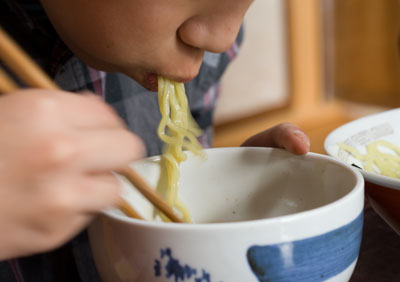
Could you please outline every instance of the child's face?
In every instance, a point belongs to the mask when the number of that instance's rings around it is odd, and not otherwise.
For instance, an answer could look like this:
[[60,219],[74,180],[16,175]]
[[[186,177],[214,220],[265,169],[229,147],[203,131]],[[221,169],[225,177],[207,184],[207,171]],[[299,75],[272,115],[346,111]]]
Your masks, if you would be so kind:
[[91,66],[107,71],[116,71],[125,73],[130,76],[149,89],[156,89],[156,75],[161,75],[179,81],[188,81],[194,78],[197,74],[201,64],[204,51],[223,52],[234,42],[245,13],[253,0],[100,0],[40,0],[57,31],[72,51]]

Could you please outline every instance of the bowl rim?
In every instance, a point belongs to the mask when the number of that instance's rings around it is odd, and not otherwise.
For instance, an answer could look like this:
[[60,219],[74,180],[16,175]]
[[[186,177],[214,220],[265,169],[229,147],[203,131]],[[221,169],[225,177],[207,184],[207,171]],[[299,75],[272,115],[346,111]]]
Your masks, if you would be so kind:
[[[269,218],[230,222],[206,223],[180,223],[156,221],[149,221],[136,219],[112,213],[106,210],[101,212],[102,215],[122,223],[132,224],[143,227],[161,229],[171,229],[193,231],[210,230],[231,229],[252,227],[265,224],[272,224],[280,222],[288,222],[292,221],[296,218],[302,218],[315,216],[317,214],[328,210],[332,208],[332,206],[339,206],[344,204],[348,201],[352,201],[360,192],[363,198],[364,196],[364,180],[362,174],[356,169],[337,160],[331,156],[310,152],[304,155],[292,155],[297,158],[302,158],[310,160],[324,160],[340,167],[348,171],[355,179],[355,185],[347,194],[325,205],[315,208],[291,214]],[[217,148],[206,148],[205,151],[218,150],[231,150],[242,149],[253,150],[276,151],[288,152],[285,150],[277,148],[261,147],[221,147]],[[144,159],[148,160],[156,159],[160,157],[159,155],[146,158]],[[355,218],[359,215],[359,212],[352,217]],[[136,162],[144,161],[142,159]]]
[[[360,123],[363,123],[369,120],[373,120],[377,117],[388,116],[392,115],[395,111],[400,113],[400,107],[381,112],[375,113],[358,118],[342,125],[338,127],[329,133],[326,137],[324,141],[324,149],[326,153],[330,156],[346,165],[351,166],[350,164],[346,163],[342,160],[331,154],[329,148],[332,144],[327,143],[333,143],[329,140],[335,138],[332,136],[338,135],[340,131],[347,128],[352,127]],[[395,189],[396,190],[400,190],[400,179],[393,178],[388,176],[381,175],[376,173],[366,171],[360,168],[356,168],[362,174],[366,181],[375,184],[389,188]]]

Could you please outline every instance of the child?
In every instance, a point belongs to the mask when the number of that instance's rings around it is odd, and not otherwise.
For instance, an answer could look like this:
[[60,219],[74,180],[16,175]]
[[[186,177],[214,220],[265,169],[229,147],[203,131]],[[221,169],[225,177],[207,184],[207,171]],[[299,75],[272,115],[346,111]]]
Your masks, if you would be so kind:
[[[118,183],[110,172],[126,165],[136,159],[161,153],[162,143],[156,135],[156,128],[160,119],[156,91],[157,74],[185,83],[192,114],[205,133],[200,139],[205,148],[210,145],[212,132],[212,115],[218,88],[218,81],[227,65],[234,56],[242,38],[241,21],[252,0],[197,0],[127,0],[123,1],[91,0],[81,1],[73,0],[0,0],[0,23],[61,87],[68,92],[27,89],[0,98],[0,261],[0,281],[100,281],[93,262],[85,231],[77,235],[90,221],[97,212],[116,203],[119,191]],[[281,124],[249,139],[243,145],[281,147],[298,154],[307,153],[310,144],[304,133],[292,124]],[[91,91],[96,94],[75,95],[71,92]]]

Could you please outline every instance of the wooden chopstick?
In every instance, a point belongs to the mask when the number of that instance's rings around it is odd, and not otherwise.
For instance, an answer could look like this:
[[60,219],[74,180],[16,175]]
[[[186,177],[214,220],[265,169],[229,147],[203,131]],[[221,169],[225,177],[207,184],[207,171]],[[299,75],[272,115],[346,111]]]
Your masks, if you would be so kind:
[[[10,38],[6,32],[0,27],[0,59],[17,75],[28,85],[33,87],[47,89],[59,89],[59,87],[48,77],[44,71],[39,68],[36,64],[18,45],[14,40]],[[167,204],[162,197],[158,195],[144,179],[132,169],[127,166],[119,172],[122,175],[136,187],[147,199],[173,222],[183,223],[183,221],[175,212],[172,207]],[[4,93],[19,89],[9,76],[4,71],[0,71],[0,92]],[[143,219],[126,200],[121,197],[120,198],[119,208],[128,215],[135,218]]]
[[58,89],[57,85],[47,76],[43,70],[39,68],[36,64],[22,49],[14,40],[10,38],[6,32],[0,27],[0,57],[3,62],[21,79],[28,85],[34,88],[54,89]]
[[[174,222],[183,222],[175,213],[169,213],[170,206],[164,201],[159,201],[160,196],[155,190],[151,188],[147,182],[136,173],[133,169],[127,167],[123,169],[116,172],[121,174],[133,184],[141,194],[142,194],[161,211],[166,214],[169,219]],[[165,213],[168,212],[169,214]]]
[[15,91],[19,88],[17,84],[10,78],[8,76],[5,72],[5,71],[0,68],[0,93],[7,93]]
[[122,197],[120,197],[118,205],[118,208],[126,215],[132,218],[141,219],[139,220],[143,220],[145,219]]

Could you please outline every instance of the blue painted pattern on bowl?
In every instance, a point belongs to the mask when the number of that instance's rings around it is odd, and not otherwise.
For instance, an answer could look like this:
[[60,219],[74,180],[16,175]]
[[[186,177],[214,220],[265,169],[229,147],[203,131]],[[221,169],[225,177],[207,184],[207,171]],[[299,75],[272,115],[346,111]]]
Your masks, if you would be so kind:
[[[260,246],[259,245],[250,246],[246,254],[249,265],[259,282],[297,282],[324,281],[339,274],[357,260],[361,242],[361,237],[363,222],[363,211],[359,216],[351,222],[339,228],[321,235],[296,241],[277,244]],[[203,269],[197,269],[194,267],[183,263],[177,258],[173,256],[171,248],[160,249],[160,257],[154,260],[154,273],[155,277],[163,277],[176,282],[182,281],[205,282],[212,282],[211,274]]]
[[348,224],[327,233],[314,237],[296,241],[272,245],[260,246],[253,246],[248,249],[247,258],[252,270],[257,277],[259,281],[279,282],[288,281],[298,282],[323,281],[335,276],[343,271],[353,263],[357,259],[360,247],[363,222],[363,212],[357,218]]

